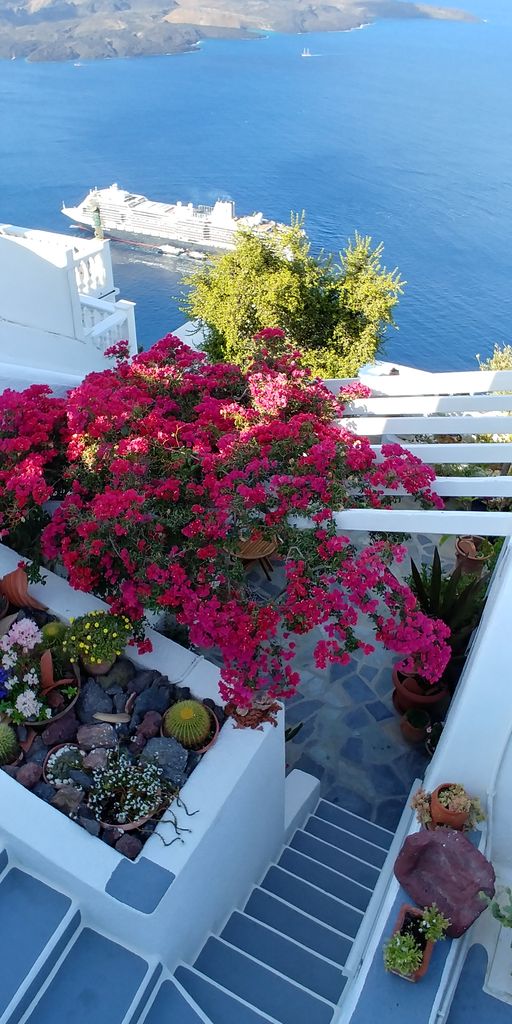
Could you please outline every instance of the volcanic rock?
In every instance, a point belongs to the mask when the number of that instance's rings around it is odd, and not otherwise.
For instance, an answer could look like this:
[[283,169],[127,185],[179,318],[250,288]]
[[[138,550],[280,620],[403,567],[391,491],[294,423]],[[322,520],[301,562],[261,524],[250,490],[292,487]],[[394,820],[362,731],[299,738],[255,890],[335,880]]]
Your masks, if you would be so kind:
[[42,766],[35,763],[29,763],[21,766],[18,771],[17,776],[17,781],[27,789],[32,789],[41,778],[42,774]]
[[107,749],[103,747],[99,747],[92,750],[84,757],[83,762],[84,769],[88,769],[92,770],[98,768],[105,768],[107,763]]
[[125,833],[115,844],[115,849],[122,854],[130,859],[134,860],[138,855],[142,849],[143,844],[136,836]]
[[115,729],[111,724],[105,723],[80,726],[77,735],[77,741],[80,747],[88,752],[98,747],[113,749],[117,746],[117,739]]
[[46,746],[50,746],[75,740],[79,723],[75,715],[74,709],[71,709],[68,713],[58,720],[49,724],[43,731],[41,735],[41,739]]
[[148,711],[145,715],[137,730],[140,735],[146,739],[150,739],[159,735],[162,719],[161,714],[156,711]]
[[150,739],[147,743],[141,756],[141,760],[154,762],[163,769],[163,776],[178,788],[182,786],[185,780],[185,769],[188,755],[186,750],[173,738],[160,737]]
[[50,804],[65,814],[71,817],[75,816],[83,797],[82,791],[71,786],[64,786],[57,791]]
[[423,830],[408,837],[395,863],[394,871],[399,882],[411,898],[420,906],[425,907],[435,903],[439,909],[451,922],[446,935],[455,938],[461,936],[484,910],[488,902],[480,897],[481,892],[492,899],[495,889],[495,875],[493,867],[467,837],[461,832],[443,828],[433,830]]
[[98,682],[104,690],[109,690],[110,687],[117,686],[126,689],[133,679],[135,675],[135,666],[126,658],[121,657],[116,660],[114,665],[109,672],[104,675],[97,678]]
[[113,711],[113,704],[111,699],[100,684],[96,680],[89,678],[83,686],[77,702],[76,707],[78,717],[82,723],[90,723],[94,718],[95,712],[105,712],[109,713]]

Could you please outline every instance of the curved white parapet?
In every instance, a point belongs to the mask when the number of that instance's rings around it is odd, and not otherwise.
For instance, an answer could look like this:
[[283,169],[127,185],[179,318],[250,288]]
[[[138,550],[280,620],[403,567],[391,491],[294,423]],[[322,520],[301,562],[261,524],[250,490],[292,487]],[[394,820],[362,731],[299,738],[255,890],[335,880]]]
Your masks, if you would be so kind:
[[[241,903],[283,844],[285,787],[283,722],[281,714],[277,728],[267,725],[260,731],[236,729],[231,721],[226,722],[214,747],[206,754],[180,793],[189,811],[198,811],[191,817],[176,808],[179,825],[191,831],[184,833],[185,841],[166,846],[176,835],[171,824],[161,824],[145,845],[137,860],[132,863],[0,771],[0,837],[12,860],[76,898],[91,924],[148,956],[157,955],[171,970],[178,960],[194,957],[208,932],[219,927],[233,907]],[[125,652],[138,667],[158,669],[174,682],[185,683],[198,697],[218,699],[219,670],[211,663],[149,629],[153,652],[139,657],[131,647]],[[64,621],[105,604],[92,596],[71,589],[65,580],[45,571],[46,585],[34,585],[30,591]],[[0,544],[0,576],[17,567],[19,555]]]

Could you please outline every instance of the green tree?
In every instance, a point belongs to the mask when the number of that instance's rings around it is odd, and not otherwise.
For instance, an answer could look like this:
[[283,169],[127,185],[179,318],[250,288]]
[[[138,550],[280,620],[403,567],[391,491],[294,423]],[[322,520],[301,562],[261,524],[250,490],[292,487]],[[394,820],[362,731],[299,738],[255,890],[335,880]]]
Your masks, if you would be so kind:
[[396,269],[389,273],[381,263],[383,244],[372,248],[372,240],[357,233],[340,254],[338,264],[331,255],[314,257],[300,218],[294,218],[287,228],[262,237],[245,230],[239,232],[234,251],[214,257],[186,280],[190,288],[182,309],[190,318],[199,321],[205,330],[208,355],[214,360],[235,362],[245,368],[254,354],[252,336],[265,327],[282,327],[292,345],[303,353],[304,362],[316,375],[326,378],[356,375],[360,366],[374,358],[382,346],[386,327],[395,326],[392,312],[405,285]]

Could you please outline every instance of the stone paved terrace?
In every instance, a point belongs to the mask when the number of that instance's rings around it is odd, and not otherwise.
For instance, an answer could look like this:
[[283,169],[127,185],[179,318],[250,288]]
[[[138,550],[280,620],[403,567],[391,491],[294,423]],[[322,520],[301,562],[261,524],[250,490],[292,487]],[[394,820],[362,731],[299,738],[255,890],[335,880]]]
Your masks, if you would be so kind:
[[[295,738],[287,744],[286,755],[288,769],[298,768],[320,778],[322,797],[392,830],[396,827],[414,779],[423,776],[429,760],[423,746],[415,747],[405,741],[399,728],[399,718],[392,704],[391,667],[398,657],[377,644],[373,655],[356,654],[348,666],[332,665],[321,671],[314,664],[313,649],[318,637],[316,631],[311,636],[296,639],[298,652],[296,664],[302,674],[299,692],[286,703],[286,725],[291,726],[304,722],[303,727]],[[415,562],[431,561],[435,545],[441,538],[417,535],[406,544]],[[277,594],[284,583],[282,575],[277,567],[269,584],[258,570],[252,570],[249,578],[257,590]],[[454,559],[454,541],[445,541],[440,550],[443,568],[449,568]],[[352,541],[359,545],[368,538],[363,534],[351,534]],[[407,558],[401,568],[400,576],[408,574],[410,562]],[[368,641],[373,638],[368,628]]]

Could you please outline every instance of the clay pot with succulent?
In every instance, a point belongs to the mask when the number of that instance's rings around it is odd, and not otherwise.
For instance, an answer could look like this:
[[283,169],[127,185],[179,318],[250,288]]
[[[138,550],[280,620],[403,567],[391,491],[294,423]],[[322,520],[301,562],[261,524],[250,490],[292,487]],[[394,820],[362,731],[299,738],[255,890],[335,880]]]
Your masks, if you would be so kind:
[[435,942],[443,939],[451,921],[442,915],[435,904],[422,910],[409,904],[403,904],[393,934],[384,947],[383,953],[385,969],[415,983],[424,976],[429,965]]
[[197,700],[191,699],[177,702],[170,707],[165,714],[162,723],[162,736],[175,738],[184,748],[203,754],[215,743],[219,733],[219,723],[215,714],[201,702]]
[[430,716],[426,710],[412,708],[405,712],[400,722],[400,727],[402,734],[407,741],[412,744],[418,744],[425,740],[427,729],[431,722]]
[[63,652],[72,663],[81,662],[85,671],[93,676],[104,675],[111,669],[116,659],[122,652],[132,633],[132,627],[128,617],[98,610],[70,620],[70,625],[62,644]]
[[72,776],[72,772],[83,771],[83,763],[84,755],[77,744],[69,743],[61,743],[50,749],[43,763],[43,780],[56,788],[77,784]]
[[462,785],[457,783],[443,783],[431,793],[427,793],[424,789],[420,788],[414,796],[411,802],[411,806],[416,812],[417,820],[428,828],[434,828],[442,826],[457,830],[471,830],[480,822],[486,819],[478,798],[471,797]]

